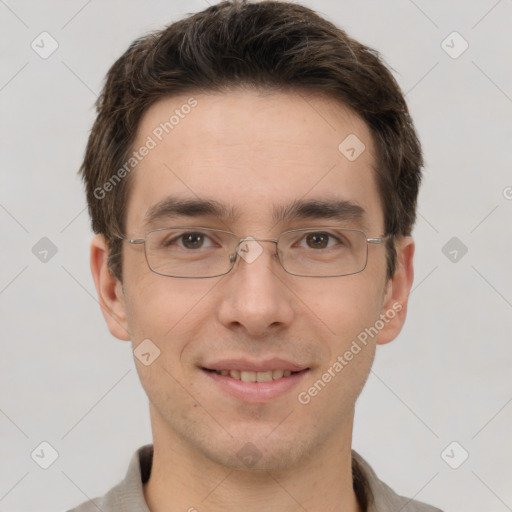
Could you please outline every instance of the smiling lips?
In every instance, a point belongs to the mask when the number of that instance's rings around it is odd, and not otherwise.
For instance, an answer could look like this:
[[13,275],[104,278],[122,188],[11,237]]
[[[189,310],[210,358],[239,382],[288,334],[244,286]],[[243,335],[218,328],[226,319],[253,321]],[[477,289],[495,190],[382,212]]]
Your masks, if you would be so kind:
[[277,369],[275,370],[262,371],[234,370],[213,370],[217,375],[228,376],[236,380],[240,380],[244,382],[269,382],[274,380],[278,380],[284,377],[289,377],[293,373],[297,373],[290,370]]
[[240,380],[244,382],[270,382],[274,380],[278,380],[284,377],[288,377],[295,373],[301,372],[308,369],[306,366],[295,363],[279,358],[273,358],[266,361],[254,362],[244,359],[228,359],[203,365],[203,369],[207,371],[216,373],[217,375],[228,376],[236,380]]
[[208,375],[224,390],[240,399],[251,402],[261,402],[278,396],[293,388],[311,368],[279,358],[273,358],[265,361],[255,362],[244,359],[232,359],[215,362],[203,366],[202,370]]
[[265,361],[253,362],[243,359],[232,359],[215,362],[201,367],[203,371],[219,389],[241,401],[248,403],[259,404],[267,402],[291,391],[305,376],[309,372],[310,368],[278,358],[274,358]]

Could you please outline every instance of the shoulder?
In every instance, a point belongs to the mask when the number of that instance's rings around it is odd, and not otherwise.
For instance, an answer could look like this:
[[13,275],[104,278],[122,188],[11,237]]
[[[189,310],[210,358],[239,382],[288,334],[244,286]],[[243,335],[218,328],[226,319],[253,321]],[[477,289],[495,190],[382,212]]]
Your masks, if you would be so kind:
[[[104,496],[95,498],[84,502],[65,512],[119,512],[127,510],[132,510],[143,511],[143,509],[135,508],[132,506],[138,501],[138,497],[132,500],[128,498],[126,494],[124,482],[122,482],[109,490]],[[148,510],[147,507],[144,512]]]
[[104,497],[100,498],[96,498],[92,500],[82,503],[76,507],[68,510],[65,512],[98,512],[98,510],[104,510]]
[[150,512],[144,499],[143,484],[148,480],[151,470],[153,450],[153,445],[146,445],[139,448],[132,456],[124,479],[108,491],[104,496],[95,498],[82,503],[76,507],[68,510],[65,512],[118,512],[125,511]]
[[379,479],[374,471],[365,459],[352,449],[354,484],[356,489],[356,479],[359,479],[358,484],[365,496],[364,501],[367,505],[367,512],[395,512],[399,510],[402,512],[443,512],[440,509],[420,501],[419,501],[399,495],[385,483]]

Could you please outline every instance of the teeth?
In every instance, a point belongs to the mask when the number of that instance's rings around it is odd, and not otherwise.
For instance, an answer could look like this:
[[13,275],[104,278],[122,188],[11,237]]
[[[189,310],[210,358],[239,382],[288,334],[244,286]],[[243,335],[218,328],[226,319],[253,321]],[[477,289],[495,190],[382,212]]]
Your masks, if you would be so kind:
[[284,371],[282,370],[273,370],[272,373],[272,378],[275,380],[279,379],[284,376]]
[[285,377],[289,377],[293,372],[289,370],[285,370],[280,369],[276,370],[271,370],[260,372],[249,371],[231,370],[216,370],[216,373],[223,376],[229,376],[236,380],[241,380],[245,382],[269,382],[273,380],[277,380]]
[[248,371],[241,371],[241,380],[245,382],[256,382],[257,380],[257,374],[256,372]]
[[265,372],[257,372],[256,374],[256,378],[257,382],[268,382],[273,380],[273,372],[271,371],[267,371]]

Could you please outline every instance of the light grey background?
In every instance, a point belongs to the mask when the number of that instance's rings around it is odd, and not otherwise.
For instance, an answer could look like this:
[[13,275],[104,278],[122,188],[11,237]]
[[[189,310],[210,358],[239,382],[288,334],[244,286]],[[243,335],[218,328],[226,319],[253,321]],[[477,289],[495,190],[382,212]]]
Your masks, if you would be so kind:
[[[512,511],[512,381],[511,377],[512,277],[512,175],[511,171],[512,101],[512,3],[508,0],[450,1],[439,0],[319,1],[303,1],[384,55],[405,92],[423,144],[427,163],[419,205],[415,280],[406,327],[396,341],[378,349],[375,366],[357,406],[354,446],[373,466],[380,477],[400,493],[452,511]],[[1,349],[0,366],[0,511],[58,511],[104,493],[124,476],[130,456],[140,446],[151,441],[147,399],[137,377],[129,344],[110,336],[97,304],[88,261],[88,246],[91,234],[82,185],[76,174],[94,117],[93,104],[108,68],[134,38],[208,6],[206,1],[28,1],[0,0],[1,67],[0,71],[1,161],[0,211],[2,256],[0,270]],[[31,452],[46,440],[60,455],[46,471],[32,461]],[[446,54],[441,42],[456,30],[470,46],[458,59]],[[48,59],[41,58],[30,46],[46,30],[60,45]],[[43,237],[48,237],[59,251],[44,264],[31,249]],[[454,263],[441,250],[455,236],[469,251]],[[457,469],[452,469],[440,455],[453,440],[460,444],[444,456],[454,466],[466,450],[470,457]],[[463,41],[452,35],[444,44],[452,53],[460,51]]]

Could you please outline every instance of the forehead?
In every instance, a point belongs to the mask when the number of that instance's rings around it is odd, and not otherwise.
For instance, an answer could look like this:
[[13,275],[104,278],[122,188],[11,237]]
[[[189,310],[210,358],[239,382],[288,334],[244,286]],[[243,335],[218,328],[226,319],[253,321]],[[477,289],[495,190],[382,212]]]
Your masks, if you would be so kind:
[[365,216],[364,221],[369,229],[380,230],[382,226],[382,212],[376,186],[374,148],[367,124],[345,106],[330,98],[294,93],[236,90],[228,92],[211,94],[189,94],[165,98],[152,105],[141,119],[133,146],[134,151],[147,147],[131,175],[130,192],[128,200],[127,229],[140,230],[151,209],[171,196],[178,199],[213,201],[231,212],[230,222],[244,222],[245,226],[270,227],[277,216],[298,201],[343,201],[360,206]]

